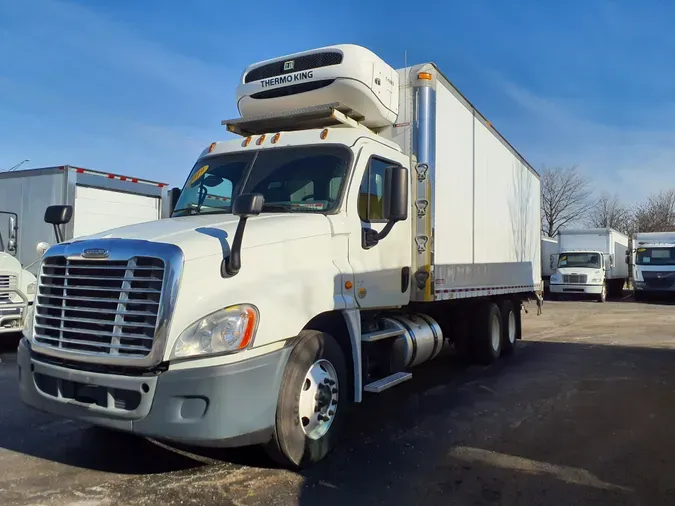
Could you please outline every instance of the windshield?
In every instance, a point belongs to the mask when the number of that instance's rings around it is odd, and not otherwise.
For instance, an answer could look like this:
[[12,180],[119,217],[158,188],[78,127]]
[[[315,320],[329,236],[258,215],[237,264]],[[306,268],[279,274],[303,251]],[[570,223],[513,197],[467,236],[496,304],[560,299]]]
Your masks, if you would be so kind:
[[675,248],[671,247],[659,247],[655,248],[637,248],[636,264],[640,265],[675,265]]
[[217,155],[200,159],[192,170],[176,205],[174,216],[184,216],[190,214],[231,213],[233,197],[243,193],[260,193],[265,197],[263,212],[312,212],[325,213],[333,211],[337,207],[348,173],[352,153],[346,147],[330,146],[302,146],[304,147],[283,148],[252,152]]
[[600,254],[596,253],[574,252],[576,253],[567,253],[560,255],[558,265],[558,267],[575,267],[594,268],[598,269],[601,268],[601,261]]

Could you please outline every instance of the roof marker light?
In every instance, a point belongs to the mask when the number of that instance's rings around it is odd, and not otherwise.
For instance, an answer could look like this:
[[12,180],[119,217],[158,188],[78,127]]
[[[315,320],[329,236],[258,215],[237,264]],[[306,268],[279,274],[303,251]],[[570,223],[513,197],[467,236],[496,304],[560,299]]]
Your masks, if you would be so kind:
[[212,142],[209,147],[208,149],[208,153],[211,153],[215,148],[217,144],[216,142]]
[[264,141],[266,136],[264,134],[260,136],[256,142],[256,143],[258,146],[262,145]]
[[324,129],[323,129],[320,135],[320,137],[323,141],[324,140],[327,138],[328,133],[328,129],[326,128]]
[[272,139],[272,144],[276,144],[279,141],[280,137],[280,133],[276,133]]
[[423,80],[432,80],[433,78],[432,74],[428,72],[422,72],[418,73],[418,79]]
[[253,137],[249,136],[243,141],[242,145],[243,147],[247,147],[250,143]]

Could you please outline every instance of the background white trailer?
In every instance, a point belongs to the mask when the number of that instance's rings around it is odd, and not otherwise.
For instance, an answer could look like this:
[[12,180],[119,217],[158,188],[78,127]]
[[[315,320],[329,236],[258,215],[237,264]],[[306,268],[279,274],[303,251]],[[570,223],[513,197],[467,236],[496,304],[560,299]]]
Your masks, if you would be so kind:
[[542,280],[544,285],[544,289],[548,291],[548,288],[550,277],[555,270],[557,263],[557,256],[559,249],[558,239],[554,238],[541,236],[541,260]]
[[[18,217],[18,243],[15,255],[24,267],[30,266],[39,258],[36,252],[36,245],[42,241],[55,244],[53,227],[44,222],[44,212],[49,205],[73,205],[73,219],[65,226],[64,240],[91,234],[118,227],[165,218],[170,215],[170,199],[167,185],[163,183],[69,166],[52,167],[0,173],[0,210],[16,213]],[[28,269],[35,274],[38,265],[34,265]],[[5,230],[8,226],[3,222],[0,229]]]

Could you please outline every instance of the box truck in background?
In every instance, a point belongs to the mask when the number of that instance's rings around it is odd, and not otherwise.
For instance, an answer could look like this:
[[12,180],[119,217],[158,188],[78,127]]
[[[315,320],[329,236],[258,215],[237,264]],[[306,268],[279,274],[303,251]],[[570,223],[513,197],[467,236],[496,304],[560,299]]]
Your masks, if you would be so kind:
[[541,241],[541,263],[542,279],[544,290],[544,292],[548,293],[550,288],[550,277],[557,267],[558,239],[549,237],[542,236]]
[[70,166],[59,166],[0,173],[0,333],[19,332],[23,329],[23,316],[25,307],[34,303],[38,262],[51,243],[57,242],[53,226],[44,222],[45,209],[51,205],[71,205],[74,213],[71,220],[62,230],[60,241],[103,231],[107,229],[168,217],[170,213],[170,194],[166,184],[127,176],[123,176]]
[[64,241],[118,227],[164,218],[170,216],[170,199],[167,184],[129,176],[124,176],[70,166],[59,166],[0,173],[0,210],[14,214],[16,218],[16,250],[13,254],[24,267],[35,273],[42,249],[36,252],[37,245],[42,242],[55,244],[54,227],[44,222],[45,209],[51,205],[71,205],[73,209],[73,218],[63,229]]
[[628,277],[628,267],[623,258],[628,246],[628,236],[610,228],[592,228],[594,229],[561,230],[558,235],[559,246],[557,268],[550,278],[550,290],[553,297],[561,295],[572,296],[591,296],[601,302],[605,301],[607,296],[620,297]]
[[[247,67],[236,93],[241,118],[222,122],[238,139],[209,144],[190,171],[171,219],[125,227],[51,247],[42,260],[34,314],[18,350],[22,401],[47,412],[137,434],[201,445],[235,446],[260,443],[282,464],[297,468],[322,459],[338,441],[347,406],[411,379],[413,368],[438,356],[447,340],[467,358],[487,365],[513,352],[521,335],[521,304],[541,291],[540,224],[540,184],[538,174],[432,63],[394,70],[371,51],[356,45],[337,45],[269,60]],[[68,220],[56,212],[47,220],[57,224]]]
[[[653,232],[649,233],[637,233],[633,235],[633,246],[632,255],[633,277],[632,281],[635,300],[642,300],[651,296],[675,294],[675,232]],[[631,257],[630,252],[625,260],[630,261]]]

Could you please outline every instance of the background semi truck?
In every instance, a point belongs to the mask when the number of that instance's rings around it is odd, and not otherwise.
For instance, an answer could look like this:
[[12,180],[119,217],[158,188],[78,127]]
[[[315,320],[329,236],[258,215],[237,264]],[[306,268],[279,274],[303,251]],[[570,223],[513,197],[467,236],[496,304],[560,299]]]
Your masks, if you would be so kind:
[[546,237],[542,236],[541,241],[541,264],[542,280],[544,291],[548,293],[550,286],[550,278],[557,267],[559,245],[557,238]]
[[[199,445],[233,446],[260,443],[282,464],[294,467],[321,460],[337,442],[349,405],[411,379],[413,368],[438,356],[447,341],[467,358],[487,365],[513,351],[521,334],[521,304],[541,289],[539,175],[432,63],[395,70],[370,51],[355,45],[337,45],[269,60],[246,68],[236,93],[241,118],[222,122],[240,138],[208,145],[189,173],[171,219],[123,227],[51,247],[41,262],[36,308],[18,352],[21,398],[28,404],[48,412],[138,434]],[[57,207],[49,211],[47,221],[57,225],[68,221],[67,209]]]
[[558,235],[559,249],[557,259],[557,267],[550,279],[551,296],[591,296],[603,303],[608,296],[620,297],[628,277],[628,267],[623,258],[628,246],[628,236],[610,228],[594,228],[590,229],[574,229],[561,230]]
[[0,173],[0,333],[20,332],[24,327],[23,316],[25,307],[34,303],[38,262],[50,244],[57,242],[53,226],[44,222],[45,209],[51,205],[68,205],[72,207],[73,216],[67,225],[61,229],[62,236],[58,240],[68,240],[74,237],[87,235],[122,225],[128,225],[168,217],[170,213],[170,193],[166,184],[142,179],[69,166],[59,166]]
[[[633,249],[632,253],[633,275],[632,283],[635,300],[641,300],[653,295],[670,295],[675,294],[675,232],[652,232],[650,233],[637,233],[633,235]],[[631,256],[629,251],[626,260],[630,260]]]

